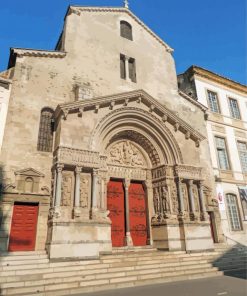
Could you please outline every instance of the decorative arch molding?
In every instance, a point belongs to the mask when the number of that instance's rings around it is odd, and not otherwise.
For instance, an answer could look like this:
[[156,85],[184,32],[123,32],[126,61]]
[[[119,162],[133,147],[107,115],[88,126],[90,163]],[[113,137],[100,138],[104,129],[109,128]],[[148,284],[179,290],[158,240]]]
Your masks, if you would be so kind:
[[100,120],[92,134],[89,148],[93,150],[101,146],[102,153],[105,153],[107,146],[113,141],[122,137],[129,139],[137,143],[143,147],[143,145],[148,148],[147,152],[151,160],[153,165],[168,164],[182,164],[183,162],[182,154],[178,144],[168,128],[166,127],[164,123],[159,120],[149,112],[143,110],[135,107],[125,107],[112,111]]

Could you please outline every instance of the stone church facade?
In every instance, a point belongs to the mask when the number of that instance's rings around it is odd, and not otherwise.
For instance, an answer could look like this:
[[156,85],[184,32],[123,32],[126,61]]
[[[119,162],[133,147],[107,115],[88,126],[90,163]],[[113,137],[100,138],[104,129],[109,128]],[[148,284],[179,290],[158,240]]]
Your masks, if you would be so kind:
[[[1,171],[2,185],[0,250],[7,251],[47,250],[50,258],[96,258],[102,253],[111,253],[114,247],[141,247],[150,245],[158,249],[196,251],[214,249],[213,242],[222,242],[222,235],[217,201],[215,200],[214,181],[206,135],[205,117],[206,108],[178,90],[175,66],[171,48],[143,23],[128,8],[111,8],[70,6],[65,17],[64,27],[55,51],[11,48],[9,67],[13,72],[11,93],[1,155]],[[214,219],[209,220],[209,212]]]

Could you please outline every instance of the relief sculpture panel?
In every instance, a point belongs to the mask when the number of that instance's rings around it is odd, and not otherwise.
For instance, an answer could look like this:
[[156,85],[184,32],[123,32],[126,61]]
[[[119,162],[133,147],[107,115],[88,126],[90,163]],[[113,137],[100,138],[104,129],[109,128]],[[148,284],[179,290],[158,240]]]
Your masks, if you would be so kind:
[[74,189],[73,191],[74,185],[74,176],[73,172],[69,171],[63,171],[62,176],[62,200],[61,202],[62,206],[66,206],[68,207],[72,205],[73,204],[72,200],[73,202]]
[[86,209],[90,208],[91,187],[91,176],[90,174],[82,173],[80,175],[80,207],[84,209]]
[[117,143],[110,147],[108,155],[108,158],[111,164],[112,163],[122,165],[131,166],[136,167],[136,166],[140,167],[144,167],[146,164],[144,157],[138,148],[133,144],[129,141],[123,141]]

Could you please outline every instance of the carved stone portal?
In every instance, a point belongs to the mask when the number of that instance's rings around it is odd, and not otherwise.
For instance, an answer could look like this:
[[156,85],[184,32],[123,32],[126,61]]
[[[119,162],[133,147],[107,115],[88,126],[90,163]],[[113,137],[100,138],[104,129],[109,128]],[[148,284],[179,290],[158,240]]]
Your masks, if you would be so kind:
[[108,158],[110,163],[129,166],[137,167],[142,167],[146,166],[146,162],[143,155],[142,154],[138,148],[129,141],[123,141],[115,144],[110,147],[108,154]]

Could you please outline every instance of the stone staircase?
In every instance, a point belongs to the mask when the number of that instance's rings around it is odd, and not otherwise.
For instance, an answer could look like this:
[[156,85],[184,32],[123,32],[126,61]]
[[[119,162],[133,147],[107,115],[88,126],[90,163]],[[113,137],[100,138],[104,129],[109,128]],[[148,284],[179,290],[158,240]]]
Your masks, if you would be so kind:
[[246,246],[237,244],[232,246],[224,244],[216,244],[215,246],[215,250],[218,254],[212,263],[213,263],[213,266],[218,268],[219,270],[224,272],[224,274],[229,275],[233,275],[237,272],[242,271],[245,273],[245,277],[247,278],[247,248]]
[[[214,263],[223,255],[225,250],[219,248],[215,252],[211,252],[188,254],[184,252],[164,252],[155,250],[155,249],[114,250],[113,255],[103,255],[97,260],[50,262],[45,252],[11,253],[1,255],[0,260],[0,287],[1,295],[67,295],[128,287],[200,278],[218,276],[224,274]],[[220,267],[224,270],[232,267],[233,260],[230,256],[227,260],[222,261]],[[241,259],[236,266],[243,268],[241,260],[246,257],[246,253],[241,253]]]

